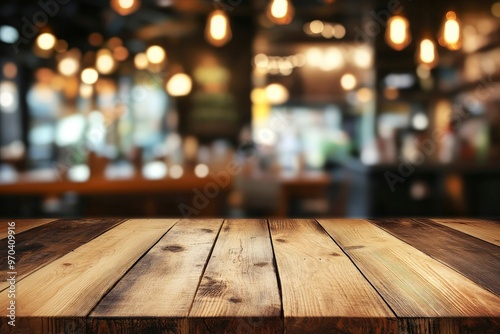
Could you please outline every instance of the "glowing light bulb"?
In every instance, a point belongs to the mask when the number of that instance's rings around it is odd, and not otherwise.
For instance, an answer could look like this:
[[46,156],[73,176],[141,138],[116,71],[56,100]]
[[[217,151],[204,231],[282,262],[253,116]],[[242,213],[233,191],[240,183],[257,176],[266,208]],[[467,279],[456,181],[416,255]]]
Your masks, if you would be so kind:
[[134,58],[134,64],[137,69],[142,70],[147,68],[148,64],[148,59],[145,53],[138,53]]
[[195,175],[199,178],[204,178],[209,175],[209,167],[205,164],[197,164],[194,170]]
[[265,94],[266,92],[268,102],[272,104],[277,105],[285,103],[288,99],[289,97],[289,93],[287,89],[287,88],[280,84],[275,83],[268,85],[265,89]]
[[421,64],[425,64],[431,67],[435,66],[437,63],[438,57],[435,43],[431,40],[427,38],[425,39],[424,39],[420,42],[419,47],[417,51],[417,61]]
[[138,10],[140,6],[140,1],[138,0],[112,0],[110,4],[112,9],[116,11],[119,14],[124,16],[129,15]]
[[318,20],[314,20],[309,24],[309,28],[312,33],[314,34],[318,34],[322,33],[324,29],[324,25],[322,21]]
[[103,74],[108,74],[112,73],[115,68],[115,62],[110,51],[106,49],[100,49],[97,54],[96,67],[99,72]]
[[157,45],[154,45],[149,47],[146,51],[146,55],[149,62],[153,64],[159,64],[163,62],[166,58],[166,54],[163,48]]
[[442,30],[439,39],[439,44],[451,50],[457,50],[461,48],[461,33],[460,24],[454,11],[449,11],[446,15]]
[[166,85],[166,89],[167,93],[171,96],[184,96],[188,95],[191,91],[192,87],[192,81],[190,77],[186,74],[182,73],[179,73],[172,76]]
[[79,63],[77,59],[72,57],[64,57],[58,64],[58,70],[62,75],[67,76],[71,76],[75,74],[79,69]]
[[404,16],[397,15],[390,18],[388,22],[388,27],[386,31],[385,39],[387,44],[392,48],[399,51],[404,49],[410,44],[411,40],[411,36],[409,28],[409,22]]
[[81,74],[81,80],[86,84],[90,85],[94,84],[97,80],[99,76],[97,71],[95,69],[91,68],[87,68],[83,70]]
[[421,112],[420,112],[416,114],[415,114],[412,119],[412,125],[415,129],[420,130],[424,130],[428,127],[429,121],[427,115]]
[[226,44],[231,40],[232,36],[232,32],[230,26],[229,20],[227,16],[224,11],[220,10],[215,10],[210,14],[207,22],[206,33],[206,38],[209,43],[217,47],[220,47]]
[[167,175],[168,170],[167,167],[164,162],[158,161],[153,161],[145,164],[142,169],[142,175],[147,179],[152,180],[156,180],[165,178]]
[[272,0],[268,7],[267,16],[273,23],[281,25],[289,24],[292,21],[294,13],[294,9],[291,3],[287,0]]
[[15,101],[14,96],[11,92],[0,92],[0,105],[7,110],[10,111],[11,108]]
[[126,9],[127,9],[131,8],[134,4],[134,0],[118,0],[119,5],[123,8]]
[[43,33],[38,36],[38,37],[36,41],[38,47],[43,50],[48,50],[52,49],[55,45],[57,40],[55,36],[49,33]]
[[357,82],[356,78],[353,74],[347,73],[341,77],[341,81],[340,82],[343,89],[347,91],[354,89],[357,84]]

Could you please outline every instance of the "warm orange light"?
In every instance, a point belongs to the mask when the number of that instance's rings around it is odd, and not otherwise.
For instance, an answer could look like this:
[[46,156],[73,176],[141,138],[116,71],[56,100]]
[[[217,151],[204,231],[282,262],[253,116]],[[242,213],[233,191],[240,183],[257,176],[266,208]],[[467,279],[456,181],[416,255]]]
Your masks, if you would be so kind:
[[51,50],[56,44],[57,40],[55,36],[53,34],[49,33],[43,33],[38,36],[36,42],[38,46],[41,50]]
[[126,47],[122,46],[117,46],[113,51],[113,57],[118,61],[123,61],[127,59],[129,55],[129,53]]
[[82,82],[88,85],[90,85],[94,84],[97,80],[99,76],[97,71],[95,69],[91,68],[87,68],[83,70],[81,74],[81,78]]
[[187,95],[191,92],[192,88],[192,80],[187,74],[183,73],[177,73],[170,78],[166,85],[166,89],[167,93],[171,96],[178,97]]
[[75,74],[76,74],[80,67],[79,64],[79,60],[74,57],[68,56],[61,59],[58,64],[58,70],[62,75],[67,76],[71,76]]
[[221,10],[215,10],[209,15],[208,19],[205,33],[207,41],[211,44],[215,46],[220,47],[228,43],[232,39],[232,34],[230,25],[229,20],[225,12]]
[[154,45],[149,47],[146,51],[146,55],[149,62],[149,63],[154,64],[159,64],[163,62],[166,58],[166,53],[164,49],[160,46],[156,45]]
[[140,0],[111,0],[110,4],[113,10],[114,10],[119,14],[124,16],[129,15],[133,13],[139,9],[140,5]]
[[430,66],[428,67],[432,67],[436,65],[438,61],[438,56],[436,47],[435,43],[431,40],[427,38],[425,38],[420,42],[419,47],[417,50],[417,60],[420,64],[424,64]]
[[115,66],[116,64],[114,59],[110,50],[106,49],[102,49],[97,52],[96,67],[99,73],[105,74],[109,74],[113,72],[115,70]]
[[294,9],[290,1],[286,0],[272,0],[268,7],[267,12],[268,17],[273,23],[281,25],[289,24],[292,21],[294,13]]
[[145,53],[138,53],[134,58],[134,63],[136,68],[140,70],[146,69],[148,65],[148,59]]
[[355,76],[353,74],[347,73],[342,76],[340,81],[341,85],[344,90],[349,91],[355,88],[357,84],[357,80]]
[[387,44],[392,48],[399,51],[404,49],[410,44],[411,40],[411,36],[409,28],[409,22],[404,16],[397,15],[390,18],[388,22],[388,27],[386,30],[385,39]]
[[439,44],[451,50],[460,50],[462,42],[461,41],[461,31],[460,24],[454,11],[448,11],[445,17],[445,20],[443,24],[439,38]]

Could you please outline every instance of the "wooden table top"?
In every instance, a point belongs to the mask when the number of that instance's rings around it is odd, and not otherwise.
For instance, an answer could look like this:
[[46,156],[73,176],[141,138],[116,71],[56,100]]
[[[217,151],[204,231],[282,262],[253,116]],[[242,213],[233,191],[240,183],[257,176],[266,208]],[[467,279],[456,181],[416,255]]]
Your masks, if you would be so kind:
[[[254,220],[101,219],[64,220],[16,220],[14,239],[7,231],[9,221],[0,220],[0,307],[3,311],[0,333],[323,333],[500,333],[500,223],[496,221],[436,219],[357,220],[353,219]],[[15,327],[9,324],[8,309],[15,300]],[[6,257],[15,239],[14,263]],[[11,285],[8,279],[15,275],[16,285]]]

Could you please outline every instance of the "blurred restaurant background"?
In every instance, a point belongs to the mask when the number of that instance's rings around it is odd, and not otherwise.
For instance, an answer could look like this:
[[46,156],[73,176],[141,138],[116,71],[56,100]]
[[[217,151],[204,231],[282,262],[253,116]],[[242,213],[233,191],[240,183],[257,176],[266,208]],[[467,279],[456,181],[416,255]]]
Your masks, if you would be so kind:
[[500,209],[500,2],[493,0],[219,0],[70,0],[0,1],[0,217],[94,217],[99,216],[226,217],[347,217],[440,216],[499,217]]

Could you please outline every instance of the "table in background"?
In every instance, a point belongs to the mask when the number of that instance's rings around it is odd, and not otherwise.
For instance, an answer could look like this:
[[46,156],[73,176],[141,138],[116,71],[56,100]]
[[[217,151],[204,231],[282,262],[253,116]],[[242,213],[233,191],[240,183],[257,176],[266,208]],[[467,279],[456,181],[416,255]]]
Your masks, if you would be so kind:
[[[74,213],[70,216],[100,217],[117,216],[137,217],[152,216],[177,216],[182,213],[178,205],[183,204],[198,215],[205,217],[222,216],[226,211],[227,198],[232,189],[232,180],[228,180],[227,184],[217,184],[211,177],[201,178],[197,177],[187,170],[180,179],[166,178],[155,180],[149,180],[138,175],[128,178],[109,180],[102,177],[92,178],[85,182],[73,182],[65,180],[54,180],[46,182],[21,178],[19,182],[8,184],[0,184],[0,195],[5,200],[14,202],[18,200],[19,206],[33,198],[37,199],[56,198],[68,193],[76,196],[80,199],[79,208],[80,212]],[[206,194],[206,188],[209,183],[212,191],[215,184],[218,196],[214,197]],[[197,196],[204,196],[201,207],[196,200]],[[1,216],[5,217],[6,213],[2,211]]]
[[[500,326],[500,224],[496,221],[429,219],[370,220],[337,219],[267,220],[88,219],[81,220],[45,220],[16,221],[16,327],[8,326],[8,317],[2,316],[0,333],[222,333],[409,333],[498,333]],[[6,310],[9,304],[7,275],[7,221],[0,221],[1,231],[0,309]]]

